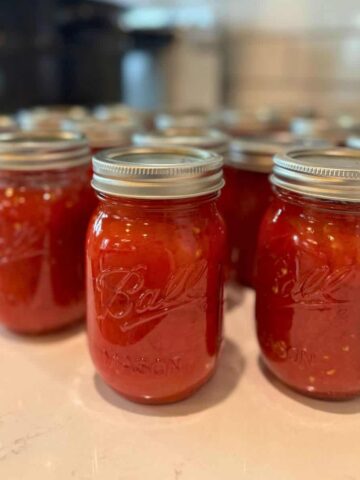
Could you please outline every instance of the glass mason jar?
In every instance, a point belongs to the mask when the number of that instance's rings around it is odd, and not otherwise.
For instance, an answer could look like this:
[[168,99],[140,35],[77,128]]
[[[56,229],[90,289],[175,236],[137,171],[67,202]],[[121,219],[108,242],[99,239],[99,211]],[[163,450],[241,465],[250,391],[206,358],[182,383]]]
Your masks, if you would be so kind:
[[230,145],[230,154],[224,166],[225,185],[220,200],[220,209],[226,222],[228,238],[228,262],[231,272],[230,276],[238,283],[250,287],[254,287],[254,271],[258,232],[263,215],[269,204],[272,194],[268,178],[272,168],[274,155],[279,152],[295,148],[328,146],[328,142],[317,139],[300,139],[286,132],[281,132],[262,136],[258,135],[232,141]]
[[299,151],[276,156],[272,179],[275,195],[262,223],[259,241],[256,281],[256,316],[258,337],[264,362],[273,374],[290,387],[306,395],[323,398],[340,399],[360,395],[360,332],[359,309],[360,273],[360,154],[354,150],[337,149],[316,151]]
[[94,175],[92,183],[100,198],[100,204],[90,223],[87,242],[87,310],[89,346],[96,368],[105,381],[122,395],[134,401],[146,403],[168,403],[187,397],[210,378],[216,366],[222,332],[224,225],[216,204],[216,199],[223,184],[221,157],[213,153],[181,147],[116,149],[100,152],[93,160]]
[[91,198],[92,194],[88,176],[88,166],[90,158],[88,145],[84,137],[70,133],[34,131],[30,133],[20,132],[0,135],[0,323],[12,330],[23,333],[40,333],[58,329],[81,319],[85,314],[84,285],[84,248],[87,224],[92,212]]
[[136,128],[136,124],[131,119],[101,119],[89,116],[84,118],[76,120],[65,120],[62,125],[63,129],[83,133],[87,138],[90,145],[92,155],[103,149],[118,147],[125,147],[131,145],[131,138]]

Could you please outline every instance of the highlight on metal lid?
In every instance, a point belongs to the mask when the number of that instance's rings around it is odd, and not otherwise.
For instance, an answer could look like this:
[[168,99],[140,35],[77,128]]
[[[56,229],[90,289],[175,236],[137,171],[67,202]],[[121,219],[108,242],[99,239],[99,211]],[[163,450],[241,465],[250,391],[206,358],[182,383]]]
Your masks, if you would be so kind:
[[351,149],[341,148],[336,149],[320,150],[303,150],[295,151],[285,154],[279,154],[274,157],[274,165],[273,174],[270,179],[274,185],[300,194],[324,199],[351,202],[360,202],[360,152]]
[[219,191],[224,185],[222,169],[222,157],[214,152],[184,147],[139,147],[112,149],[99,152],[93,158],[93,176],[92,187],[99,192],[112,195],[133,198],[166,199],[177,199],[201,196]]
[[299,137],[287,131],[271,133],[260,135],[250,135],[231,141],[230,146],[229,164],[240,169],[270,173],[273,165],[273,156],[278,153],[284,153],[290,150],[325,148],[329,148],[333,146],[332,142],[326,139],[309,137]]
[[90,163],[90,152],[88,143],[84,135],[73,132],[67,132],[56,130],[52,131],[48,130],[35,130],[31,131],[18,131],[10,133],[4,133],[0,134],[0,170],[20,170],[24,171],[56,169],[69,168],[80,165]]
[[136,128],[136,124],[130,118],[102,119],[91,116],[90,116],[79,119],[67,119],[62,122],[62,127],[66,130],[82,133],[86,136],[92,148],[108,148],[120,146],[127,146],[131,144],[131,137]]
[[133,136],[133,143],[137,146],[152,146],[156,145],[171,146],[185,146],[199,148],[213,151],[222,154],[226,154],[228,150],[230,140],[229,136],[222,132],[214,129],[194,128],[171,128],[160,130],[155,130],[148,132],[135,133]]

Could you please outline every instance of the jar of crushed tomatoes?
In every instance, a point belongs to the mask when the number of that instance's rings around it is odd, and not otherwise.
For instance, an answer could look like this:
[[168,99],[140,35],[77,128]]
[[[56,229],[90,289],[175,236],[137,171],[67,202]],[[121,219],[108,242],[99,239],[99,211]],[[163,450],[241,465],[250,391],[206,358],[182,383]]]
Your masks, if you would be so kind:
[[190,395],[211,377],[216,367],[222,331],[223,288],[224,225],[216,204],[216,199],[223,185],[221,157],[211,152],[179,147],[128,148],[102,151],[93,158],[93,186],[100,197],[100,205],[90,224],[87,242],[87,304],[88,332],[90,351],[98,372],[110,386],[129,399],[137,402],[158,404],[178,401]]
[[64,129],[83,133],[87,138],[89,142],[92,155],[101,150],[116,147],[123,147],[131,145],[131,138],[136,128],[136,125],[133,120],[127,119],[101,119],[90,116],[76,120],[65,120],[62,125]]
[[85,311],[84,289],[84,247],[87,224],[92,212],[91,205],[88,200],[92,195],[88,177],[88,166],[90,159],[88,144],[84,137],[71,133],[34,131],[30,133],[20,132],[0,135],[0,323],[12,330],[23,333],[42,333],[58,329],[81,319]]
[[231,272],[229,276],[237,283],[250,287],[254,287],[254,270],[258,232],[263,215],[269,204],[272,194],[268,177],[272,169],[272,158],[277,152],[307,146],[316,147],[327,146],[328,142],[318,139],[302,139],[285,132],[263,135],[255,135],[232,141],[230,145],[230,153],[224,166],[225,187],[220,198],[220,209],[226,222],[228,242],[228,264]]
[[360,262],[360,154],[354,150],[338,149],[316,151],[312,150],[295,152],[285,155],[276,155],[272,180],[275,195],[265,215],[260,231],[256,279],[256,316],[258,337],[264,362],[273,374],[290,387],[306,395],[320,398],[337,399],[352,397],[360,394],[360,324],[359,320]]

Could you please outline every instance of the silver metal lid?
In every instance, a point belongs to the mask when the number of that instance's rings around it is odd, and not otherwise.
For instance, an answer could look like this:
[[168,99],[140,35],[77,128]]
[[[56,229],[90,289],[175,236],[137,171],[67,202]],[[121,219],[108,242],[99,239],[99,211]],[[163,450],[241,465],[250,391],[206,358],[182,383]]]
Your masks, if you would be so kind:
[[230,138],[229,136],[217,130],[198,128],[167,128],[169,129],[158,130],[147,132],[137,133],[133,135],[133,143],[137,146],[153,146],[157,145],[166,146],[184,146],[205,149],[224,155],[228,153]]
[[0,115],[0,133],[5,133],[12,132],[18,130],[18,127],[15,121],[12,117],[5,115]]
[[156,114],[154,118],[155,127],[160,130],[170,128],[205,128],[209,127],[209,118],[207,113],[200,111],[186,111],[182,112],[164,112]]
[[210,115],[210,124],[219,128],[238,128],[248,132],[265,131],[268,127],[278,123],[280,120],[280,115],[276,109],[269,107],[261,107],[254,109],[248,109],[244,108],[236,109],[222,109]]
[[271,181],[275,185],[294,192],[305,195],[325,199],[352,202],[360,202],[360,152],[354,150],[342,148],[331,150],[305,150],[295,151],[285,154],[279,154],[274,157],[274,167]]
[[71,132],[34,130],[35,131],[19,131],[11,133],[4,133],[0,134],[0,170],[10,170],[33,171],[70,168],[80,165],[90,163],[90,151],[86,138],[81,134]]
[[28,110],[22,110],[16,115],[21,128],[25,130],[31,130],[37,128],[44,130],[53,130],[61,128],[61,123],[66,119],[78,119],[83,118],[88,115],[88,111],[85,107],[76,105],[55,105],[51,106],[35,107]]
[[297,137],[289,132],[285,131],[271,134],[250,136],[233,140],[230,144],[230,149],[229,164],[234,167],[241,169],[266,173],[270,173],[273,166],[273,156],[278,153],[284,153],[291,150],[322,148],[329,148],[333,146],[330,141],[318,138]]
[[66,120],[62,122],[62,127],[67,130],[83,133],[87,138],[92,148],[106,148],[127,146],[131,145],[131,137],[135,129],[135,124],[129,119],[101,119],[90,116],[77,120]]
[[97,118],[102,120],[106,120],[115,119],[127,121],[139,121],[141,117],[141,113],[138,111],[124,104],[118,103],[111,104],[101,104],[96,106],[93,110],[93,115]]
[[220,190],[224,184],[222,170],[222,157],[213,152],[183,147],[134,147],[128,148],[104,150],[93,157],[93,167],[94,173],[92,183],[93,188],[100,192],[113,195],[134,198],[163,199],[176,199],[201,196]]
[[316,117],[296,117],[291,120],[290,125],[290,129],[293,134],[300,136],[312,136],[325,134],[335,129],[336,129],[336,124],[329,119],[324,117]]

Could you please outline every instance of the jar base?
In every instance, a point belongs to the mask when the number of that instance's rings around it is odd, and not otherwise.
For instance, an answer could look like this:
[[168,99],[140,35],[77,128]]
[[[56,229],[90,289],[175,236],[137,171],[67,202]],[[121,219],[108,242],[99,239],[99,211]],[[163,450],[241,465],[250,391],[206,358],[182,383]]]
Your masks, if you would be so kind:
[[306,397],[316,400],[340,402],[344,402],[352,400],[360,396],[360,390],[349,392],[342,392],[328,391],[324,392],[318,391],[312,391],[292,385],[285,381],[270,368],[264,359],[261,359],[261,365],[263,369],[266,376],[269,377],[270,381],[274,380],[289,390]]
[[186,399],[191,396],[199,390],[206,384],[210,381],[214,374],[216,370],[215,368],[202,379],[194,385],[183,391],[175,394],[164,397],[152,397],[144,396],[140,397],[127,394],[118,389],[114,387],[103,378],[104,382],[118,394],[125,399],[134,403],[146,405],[161,405],[172,404],[180,402]]

